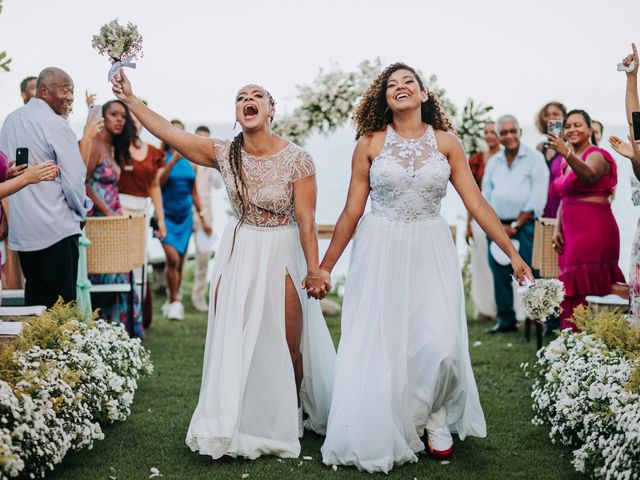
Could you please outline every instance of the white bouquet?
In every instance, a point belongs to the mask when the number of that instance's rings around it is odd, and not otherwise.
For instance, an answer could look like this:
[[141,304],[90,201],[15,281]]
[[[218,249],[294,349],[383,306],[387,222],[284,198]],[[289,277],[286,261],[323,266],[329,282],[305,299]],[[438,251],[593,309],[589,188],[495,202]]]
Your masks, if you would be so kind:
[[129,23],[125,26],[119,24],[117,19],[102,26],[98,35],[94,35],[92,39],[92,47],[96,49],[102,55],[106,54],[111,58],[112,66],[109,72],[109,82],[119,71],[123,67],[135,68],[135,64],[130,61],[143,57],[142,48],[142,36],[139,34],[137,26]]
[[565,296],[565,290],[562,282],[555,279],[540,279],[533,284],[526,287],[522,293],[522,302],[527,317],[535,320],[541,323],[551,316],[556,316],[560,314],[562,310],[560,306]]

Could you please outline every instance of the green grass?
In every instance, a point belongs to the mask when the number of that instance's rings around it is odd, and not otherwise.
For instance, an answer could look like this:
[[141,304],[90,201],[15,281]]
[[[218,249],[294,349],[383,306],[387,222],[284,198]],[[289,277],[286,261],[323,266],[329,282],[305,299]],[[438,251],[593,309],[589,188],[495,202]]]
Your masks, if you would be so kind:
[[[170,322],[162,318],[158,311],[163,299],[154,298],[155,318],[145,340],[146,347],[150,349],[156,370],[153,376],[140,382],[130,418],[125,422],[104,428],[105,440],[97,443],[92,450],[69,454],[48,478],[74,480],[109,479],[147,479],[153,466],[162,472],[161,480],[174,479],[241,479],[243,474],[249,474],[248,480],[289,478],[334,479],[368,478],[368,474],[359,472],[354,468],[341,467],[334,471],[321,463],[320,448],[324,438],[307,432],[302,442],[301,458],[281,460],[271,457],[263,457],[257,460],[216,461],[191,452],[184,442],[188,425],[198,398],[207,316],[192,310],[185,294],[186,318],[184,322]],[[486,439],[468,438],[462,443],[456,439],[455,452],[449,464],[442,464],[421,455],[418,463],[397,467],[385,479],[563,479],[584,478],[573,470],[570,450],[550,444],[547,429],[534,427],[531,422],[530,380],[524,377],[519,364],[534,360],[535,342],[525,343],[521,332],[491,336],[484,333],[489,324],[469,321],[470,348],[474,370],[487,423],[488,435]],[[328,318],[328,322],[335,341],[339,338],[339,318]],[[311,456],[313,460],[302,460],[302,456]],[[474,341],[482,341],[481,345],[473,347]],[[376,435],[375,424],[370,433]]]

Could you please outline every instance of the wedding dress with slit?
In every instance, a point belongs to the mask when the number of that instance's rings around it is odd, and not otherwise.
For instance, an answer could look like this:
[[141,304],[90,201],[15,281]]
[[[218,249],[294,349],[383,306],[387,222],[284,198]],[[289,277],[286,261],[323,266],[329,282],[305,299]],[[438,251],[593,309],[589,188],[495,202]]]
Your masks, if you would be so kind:
[[485,437],[486,427],[470,362],[462,280],[460,264],[448,224],[439,214],[441,201],[445,194],[451,171],[447,158],[438,151],[434,131],[430,125],[420,139],[403,139],[389,125],[382,151],[373,161],[370,169],[371,209],[359,223],[352,250],[344,298],[340,341],[336,363],[336,375],[326,439],[322,448],[323,462],[328,465],[353,465],[362,470],[387,472],[397,464],[417,461],[416,454],[426,448],[420,438],[426,428],[448,427],[462,439],[469,435]]
[[[308,297],[300,285],[307,270],[293,208],[293,183],[316,172],[309,154],[292,143],[276,154],[265,157],[254,157],[242,151],[242,167],[248,188],[249,208],[243,224],[232,220],[225,230],[216,257],[211,288],[208,324],[200,396],[187,433],[186,443],[193,450],[217,459],[223,455],[241,456],[253,459],[265,454],[296,458],[300,452],[298,433],[298,411],[295,376],[286,340],[285,321],[285,281],[291,281],[297,290],[303,317],[301,348],[304,373],[300,395],[303,407],[308,414],[307,426],[320,434],[325,434],[332,391],[335,350],[318,301]],[[240,203],[229,161],[229,143],[215,140],[217,159],[234,210],[238,215]]]

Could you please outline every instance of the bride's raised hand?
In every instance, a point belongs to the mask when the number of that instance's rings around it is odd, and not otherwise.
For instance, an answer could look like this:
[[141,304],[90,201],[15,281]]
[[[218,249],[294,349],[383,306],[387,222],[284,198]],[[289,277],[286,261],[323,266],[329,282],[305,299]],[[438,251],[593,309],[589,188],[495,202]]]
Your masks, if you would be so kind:
[[124,71],[125,70],[120,70],[120,72],[113,77],[112,82],[112,90],[115,96],[120,100],[126,103],[130,101],[135,98],[133,93],[131,84]]

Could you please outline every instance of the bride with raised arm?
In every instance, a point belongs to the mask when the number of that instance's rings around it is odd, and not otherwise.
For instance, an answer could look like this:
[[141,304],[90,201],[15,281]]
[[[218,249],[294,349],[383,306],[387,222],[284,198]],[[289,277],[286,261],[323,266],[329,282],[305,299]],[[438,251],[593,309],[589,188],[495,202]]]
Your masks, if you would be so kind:
[[302,431],[302,405],[309,416],[308,426],[321,435],[325,432],[331,397],[335,351],[318,302],[307,295],[323,296],[330,288],[329,275],[319,269],[315,216],[316,192],[315,167],[309,154],[296,145],[274,134],[270,126],[275,113],[275,102],[265,89],[256,85],[248,85],[240,89],[235,100],[235,117],[242,130],[231,142],[198,136],[174,127],[165,119],[145,106],[133,93],[127,77],[122,72],[113,82],[113,93],[126,104],[151,134],[171,145],[186,158],[195,163],[220,170],[237,219],[227,226],[216,254],[200,396],[188,430],[186,441],[192,450],[217,458],[224,456],[256,458],[264,454],[291,457],[299,456]]
[[[399,62],[386,68],[368,88],[354,114],[358,140],[352,159],[352,174],[347,201],[320,269],[330,272],[358,226],[351,255],[342,313],[341,337],[336,364],[336,376],[327,434],[322,450],[323,462],[328,465],[354,465],[361,470],[389,472],[395,464],[418,461],[416,454],[426,448],[420,437],[426,428],[428,451],[437,458],[449,457],[453,449],[452,430],[463,440],[467,435],[485,437],[486,427],[470,362],[460,264],[448,224],[438,213],[450,180],[474,218],[509,257],[519,281],[534,277],[507,237],[495,213],[482,196],[471,173],[462,148],[435,96],[428,92],[413,68]],[[371,200],[371,212],[362,218],[368,196]]]

